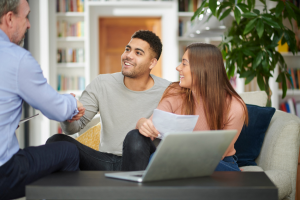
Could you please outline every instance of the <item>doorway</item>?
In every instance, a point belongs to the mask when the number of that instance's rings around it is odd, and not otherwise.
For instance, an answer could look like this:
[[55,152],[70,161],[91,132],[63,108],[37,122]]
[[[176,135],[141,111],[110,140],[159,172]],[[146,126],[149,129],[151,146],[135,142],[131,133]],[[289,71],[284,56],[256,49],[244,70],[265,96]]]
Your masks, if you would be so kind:
[[[104,17],[100,17],[99,20],[99,56],[100,60],[99,65],[99,73],[102,74],[120,72],[122,68],[121,65],[121,56],[124,51],[126,46],[130,40],[131,36],[138,30],[149,30],[153,32],[161,39],[161,18],[150,18],[116,17],[110,17],[112,18]],[[162,55],[157,64],[150,73],[162,78]]]

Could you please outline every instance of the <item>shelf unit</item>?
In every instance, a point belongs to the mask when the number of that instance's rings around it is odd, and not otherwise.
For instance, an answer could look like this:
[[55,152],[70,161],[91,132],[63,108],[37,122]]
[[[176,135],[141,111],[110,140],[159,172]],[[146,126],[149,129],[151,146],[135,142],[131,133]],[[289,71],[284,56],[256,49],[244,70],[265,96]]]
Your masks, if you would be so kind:
[[[75,78],[81,76],[86,80],[88,75],[87,76],[85,68],[87,68],[87,67],[85,62],[57,62],[56,66],[57,70],[56,71],[57,77],[59,73],[60,74],[66,76],[70,76]],[[74,36],[60,37],[59,38],[57,34],[56,40],[56,46],[55,50],[73,48],[73,49],[80,48],[85,52],[85,45],[86,39],[85,35],[80,37]],[[59,13],[55,13],[56,21],[56,22],[61,21],[65,21],[71,23],[84,22],[85,20],[85,13],[83,12],[57,12]],[[70,91],[70,89],[64,90],[60,90],[59,93],[70,93],[70,92],[74,93],[78,97],[80,96],[83,90],[74,90],[73,87]],[[60,80],[57,80],[57,85],[59,84],[58,81]],[[58,29],[60,28],[58,27],[55,28]],[[57,31],[56,29],[56,33],[58,32],[58,30]]]
[[[300,102],[300,89],[288,89],[286,95],[286,96],[283,100],[282,97],[282,93],[283,95],[282,89],[279,88],[277,83],[277,87],[278,91],[276,91],[278,98],[278,104],[273,106],[276,107],[278,109],[280,108],[280,104],[287,101],[290,97],[291,98],[295,99],[296,102]],[[293,55],[291,52],[286,52],[288,53],[281,53],[284,58],[286,63],[287,63],[288,68],[293,69],[300,69],[300,54]]]

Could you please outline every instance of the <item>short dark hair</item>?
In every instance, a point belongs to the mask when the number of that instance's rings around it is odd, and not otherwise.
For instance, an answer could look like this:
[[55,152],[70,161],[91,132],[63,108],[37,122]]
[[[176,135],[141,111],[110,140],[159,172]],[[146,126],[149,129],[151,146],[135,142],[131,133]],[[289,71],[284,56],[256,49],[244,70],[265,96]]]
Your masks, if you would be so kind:
[[11,11],[15,14],[18,14],[18,8],[20,1],[21,0],[0,0],[0,24],[2,23],[1,20],[2,17],[6,14]]
[[159,60],[162,50],[162,44],[160,38],[154,33],[148,30],[139,30],[133,34],[131,38],[137,38],[145,41],[149,44],[151,49],[153,50],[155,54],[155,58],[158,60]]

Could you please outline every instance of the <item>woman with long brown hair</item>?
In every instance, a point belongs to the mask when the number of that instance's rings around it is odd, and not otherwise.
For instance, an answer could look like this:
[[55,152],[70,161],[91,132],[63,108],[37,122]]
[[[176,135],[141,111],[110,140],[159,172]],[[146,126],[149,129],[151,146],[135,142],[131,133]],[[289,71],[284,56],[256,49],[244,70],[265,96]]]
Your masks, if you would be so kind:
[[[220,51],[215,45],[200,43],[194,43],[187,47],[180,64],[176,69],[179,73],[180,77],[180,82],[172,83],[165,91],[157,109],[181,115],[200,115],[193,131],[210,130],[229,130],[236,129],[237,133],[216,169],[218,171],[240,171],[237,165],[236,160],[234,145],[241,131],[244,124],[248,125],[248,113],[247,108],[241,97],[238,95],[229,82],[224,65],[224,62]],[[152,122],[152,116],[150,119],[142,118],[137,122],[136,130],[129,132],[124,141],[123,150],[123,159],[125,156],[127,161],[122,163],[122,170],[144,170],[147,166],[150,155],[155,151],[155,147],[152,141],[157,137],[159,133],[155,128]]]

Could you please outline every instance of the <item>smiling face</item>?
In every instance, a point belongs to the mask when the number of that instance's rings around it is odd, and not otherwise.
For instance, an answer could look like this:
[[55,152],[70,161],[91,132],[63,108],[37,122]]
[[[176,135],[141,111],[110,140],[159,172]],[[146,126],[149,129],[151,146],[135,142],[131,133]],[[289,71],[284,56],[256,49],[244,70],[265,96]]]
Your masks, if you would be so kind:
[[151,70],[154,66],[153,65],[156,59],[157,58],[154,58],[152,50],[150,49],[150,45],[145,41],[137,38],[133,38],[128,44],[126,47],[124,52],[121,57],[122,73],[125,77],[133,78],[137,78],[144,75],[149,75]]
[[186,88],[190,88],[191,90],[192,84],[192,77],[191,73],[190,64],[188,57],[188,51],[186,51],[183,56],[182,58],[182,62],[180,64],[176,69],[179,73],[180,77],[180,81],[179,85],[182,87]]
[[14,18],[15,23],[13,29],[13,33],[11,39],[12,42],[18,45],[20,45],[23,43],[25,36],[26,31],[30,28],[30,23],[28,19],[29,11],[30,13],[30,8],[27,1],[25,0],[20,0],[20,3],[18,7],[18,14],[14,14]]

